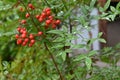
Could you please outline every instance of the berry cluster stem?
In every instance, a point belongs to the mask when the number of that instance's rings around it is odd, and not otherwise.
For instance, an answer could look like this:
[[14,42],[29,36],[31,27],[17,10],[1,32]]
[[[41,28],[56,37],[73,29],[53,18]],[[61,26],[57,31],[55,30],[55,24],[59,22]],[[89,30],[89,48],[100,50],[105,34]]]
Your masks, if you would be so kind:
[[54,57],[50,51],[46,43],[44,43],[44,45],[46,49],[49,53],[55,66],[58,73],[59,73],[60,79],[60,80],[64,80],[64,79],[61,72],[60,71],[56,62]]
[[30,13],[30,16],[31,20],[38,31],[40,31],[40,29],[39,29],[34,21],[33,17],[32,16],[26,6],[22,0],[19,0],[23,5],[28,13],[29,15]]

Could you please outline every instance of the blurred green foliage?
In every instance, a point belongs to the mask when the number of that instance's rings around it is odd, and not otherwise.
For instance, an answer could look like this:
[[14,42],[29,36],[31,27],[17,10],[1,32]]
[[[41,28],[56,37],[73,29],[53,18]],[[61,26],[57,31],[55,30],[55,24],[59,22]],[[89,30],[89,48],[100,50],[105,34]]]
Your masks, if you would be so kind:
[[[92,66],[92,61],[91,57],[97,53],[97,51],[92,51],[90,47],[92,43],[96,40],[100,40],[101,42],[105,42],[104,40],[100,38],[102,34],[100,33],[97,38],[87,40],[87,44],[80,44],[76,45],[70,44],[72,39],[73,40],[77,38],[72,35],[76,35],[74,34],[69,34],[67,28],[69,24],[74,26],[73,32],[81,34],[81,30],[85,29],[89,31],[92,27],[88,24],[90,24],[90,20],[94,18],[97,19],[103,19],[114,20],[115,16],[120,13],[119,12],[120,11],[116,8],[115,8],[118,12],[116,13],[115,14],[111,12],[107,13],[102,12],[104,13],[102,15],[98,16],[90,16],[90,11],[95,8],[96,3],[94,2],[97,0],[23,0],[25,5],[26,5],[27,7],[28,3],[32,3],[35,7],[36,8],[33,12],[31,11],[32,14],[40,14],[42,10],[46,7],[50,7],[55,15],[56,20],[57,18],[61,19],[62,23],[62,31],[52,30],[47,33],[59,35],[54,41],[54,44],[50,43],[54,46],[50,46],[51,52],[55,52],[53,54],[60,70],[65,77],[66,80],[73,80],[71,79],[78,80],[85,80],[87,74],[88,75],[91,71],[92,73],[90,80],[112,80],[108,79],[112,76],[107,76],[108,78],[106,79],[106,75],[110,75],[114,76],[113,77],[112,79],[115,80],[119,80],[119,68],[111,68],[111,67],[107,69],[108,68],[102,68]],[[43,42],[38,42],[32,47],[24,47],[17,45],[16,44],[15,34],[17,33],[16,28],[17,28],[19,24],[19,20],[24,19],[25,19],[25,14],[28,12],[25,10],[22,13],[20,10],[21,6],[24,9],[23,5],[16,0],[1,0],[0,3],[0,80],[59,80],[59,75],[54,66],[53,62],[50,57],[49,53],[45,50],[44,44],[40,44]],[[76,56],[70,57],[70,63],[71,64],[67,65],[68,60],[66,59],[67,55],[66,53],[67,53],[71,52],[71,48],[64,51],[62,51],[63,47],[62,44],[69,46],[71,46],[73,49],[86,48],[91,51],[86,54],[81,54]],[[119,60],[118,52],[116,52],[119,48],[119,44],[117,47],[113,48],[106,48],[101,51],[102,55],[104,56],[99,56],[103,62],[108,62],[109,57],[113,56],[113,53],[117,53],[112,60]],[[29,26],[26,28],[30,28],[35,32],[36,30],[33,26],[32,22],[33,21],[29,20]],[[108,2],[104,8],[99,7],[100,11],[104,11],[106,9],[109,7],[109,0],[108,1]],[[76,26],[80,25],[80,23],[82,27],[78,32]],[[118,71],[115,75],[115,76],[112,75],[112,72],[111,71],[115,72]],[[79,17],[78,17],[76,13],[79,13],[83,15]],[[74,74],[72,74],[68,73],[72,70]],[[52,39],[51,36],[47,37],[51,39]],[[81,11],[79,11],[79,8],[81,8]],[[69,20],[69,19],[71,19],[71,24]],[[35,22],[38,24],[37,20]],[[114,78],[116,75],[118,77]],[[62,39],[64,38],[65,40]],[[62,50],[61,48],[62,45]],[[78,66],[81,65],[83,66]],[[98,76],[95,75],[97,74]]]

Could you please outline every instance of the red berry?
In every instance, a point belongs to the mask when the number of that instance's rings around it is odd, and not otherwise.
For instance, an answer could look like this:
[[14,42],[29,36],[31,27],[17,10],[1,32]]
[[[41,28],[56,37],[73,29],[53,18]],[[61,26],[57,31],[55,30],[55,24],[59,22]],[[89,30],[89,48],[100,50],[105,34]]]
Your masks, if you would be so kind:
[[29,9],[30,8],[33,8],[33,5],[32,4],[28,4]]
[[55,29],[56,27],[55,23],[54,25],[53,23],[52,28]]
[[46,20],[46,25],[49,25],[51,22],[51,20]]
[[20,32],[21,28],[19,27],[18,26],[17,31]]
[[44,14],[43,12],[41,15],[42,18],[45,18],[46,16],[45,12]]
[[23,34],[28,34],[26,33],[28,32],[23,30]]
[[17,41],[17,45],[21,44],[22,43],[22,39],[18,39]]
[[40,31],[39,31],[38,34],[38,36],[40,36],[44,33]]
[[22,46],[24,46],[28,43],[24,42],[23,41]]
[[30,34],[29,37],[30,39],[34,39],[34,35],[32,34]]
[[49,16],[47,17],[51,20],[53,20],[53,16]]
[[30,40],[27,38],[25,38],[24,42],[28,42]]
[[26,20],[22,20],[21,23],[24,24],[26,23]]
[[22,34],[21,36],[22,38],[26,38],[26,34]]
[[56,20],[55,23],[57,25],[59,25],[61,23],[60,20]]
[[35,19],[39,19],[40,15],[36,15],[35,17],[37,18]]
[[15,36],[17,40],[19,37],[19,35],[17,34]]
[[46,14],[47,16],[51,15],[51,11],[47,11]]
[[29,42],[32,44],[36,43],[35,42],[35,40],[33,39]]
[[46,8],[45,11],[48,12],[46,11],[51,11],[51,9],[50,8]]
[[34,45],[30,43],[29,46],[30,47],[32,47]]
[[23,33],[25,31],[22,29],[21,28],[20,33]]
[[31,16],[30,15],[28,12],[25,17],[27,18]]
[[26,31],[26,28],[25,27],[21,29],[25,30],[23,31]]
[[42,22],[43,20],[44,19],[40,17],[38,20],[40,21],[38,22]]

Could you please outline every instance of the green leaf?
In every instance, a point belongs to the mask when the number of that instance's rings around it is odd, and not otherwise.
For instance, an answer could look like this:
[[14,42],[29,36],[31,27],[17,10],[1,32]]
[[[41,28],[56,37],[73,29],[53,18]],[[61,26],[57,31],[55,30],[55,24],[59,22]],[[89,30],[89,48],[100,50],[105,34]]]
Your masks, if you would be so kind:
[[110,5],[110,9],[113,13],[114,12],[116,11],[115,7],[111,6]]
[[64,41],[64,38],[62,37],[58,37],[52,42],[60,42]]
[[53,48],[55,49],[62,48],[64,47],[64,44],[60,43],[57,44],[52,47]]
[[84,48],[85,46],[85,44],[76,44],[71,46],[73,47],[71,48],[75,49],[80,48]]
[[111,0],[107,0],[107,1],[104,7],[104,11],[106,11],[109,7]]
[[91,50],[88,54],[88,56],[92,56],[96,54],[98,52],[94,50],[92,52]]
[[120,2],[119,2],[116,7],[117,11],[120,7]]
[[100,42],[106,43],[105,39],[99,39]]
[[68,31],[67,27],[63,26],[62,27],[62,28],[64,32],[68,32]]
[[62,52],[61,55],[64,62],[66,59],[66,52]]
[[87,57],[85,59],[85,63],[87,67],[88,71],[89,69],[90,71],[92,62],[91,58]]
[[96,0],[91,0],[90,4],[90,8],[93,8],[96,2]]
[[103,32],[99,32],[98,34],[98,38],[100,38],[102,36]]
[[102,12],[104,12],[104,8],[100,7],[99,6],[99,11]]
[[79,20],[81,24],[85,24],[86,23],[85,20],[84,16],[80,16],[80,19]]
[[75,61],[79,61],[86,58],[86,55],[85,54],[81,54],[77,56],[74,60]]
[[65,52],[68,53],[72,52],[72,50],[70,49],[66,49]]
[[59,30],[51,30],[46,33],[49,33],[56,34],[61,36],[65,36],[63,34],[63,31]]

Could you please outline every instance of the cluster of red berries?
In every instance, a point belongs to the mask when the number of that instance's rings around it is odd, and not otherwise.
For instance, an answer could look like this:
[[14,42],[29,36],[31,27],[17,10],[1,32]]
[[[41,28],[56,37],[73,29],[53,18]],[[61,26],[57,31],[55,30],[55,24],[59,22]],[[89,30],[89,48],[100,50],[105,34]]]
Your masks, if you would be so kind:
[[37,36],[41,36],[42,34],[41,30],[40,32],[39,30],[38,34],[28,34],[27,30],[26,29],[26,28],[19,27],[18,26],[17,31],[20,33],[15,35],[17,36],[15,36],[17,40],[17,44],[19,45],[26,46],[28,44],[29,47],[33,46],[33,45],[35,42],[35,37]]
[[41,23],[41,22],[45,22],[45,28],[49,28],[51,25],[51,28],[55,29],[57,25],[61,24],[60,23],[60,20],[55,20],[54,17],[53,15],[52,17],[51,10],[50,8],[45,8],[39,16],[39,14],[35,16],[37,20]]
[[[18,26],[17,30],[19,33],[15,35],[17,36],[15,36],[17,40],[17,44],[20,45],[24,46],[28,45],[29,47],[33,46],[34,43],[35,45],[36,39],[35,41],[36,37],[42,36],[41,35],[44,33],[42,31],[38,31],[38,32],[39,33],[35,34],[28,33],[26,28],[24,27],[19,27]],[[59,25],[61,23],[60,20],[55,20],[54,17],[53,15],[52,17],[51,10],[50,8],[45,8],[42,12],[41,14],[35,16],[35,17],[40,23],[44,22],[45,24],[45,30],[46,28],[50,28],[50,27],[54,29],[58,26],[56,25]],[[36,9],[35,8],[32,4],[28,4],[28,8],[32,10]],[[20,21],[20,24],[24,26],[26,25],[23,25],[27,23],[27,21],[23,19],[23,20]],[[31,16],[29,12],[27,13],[26,13],[25,17],[28,18]]]

